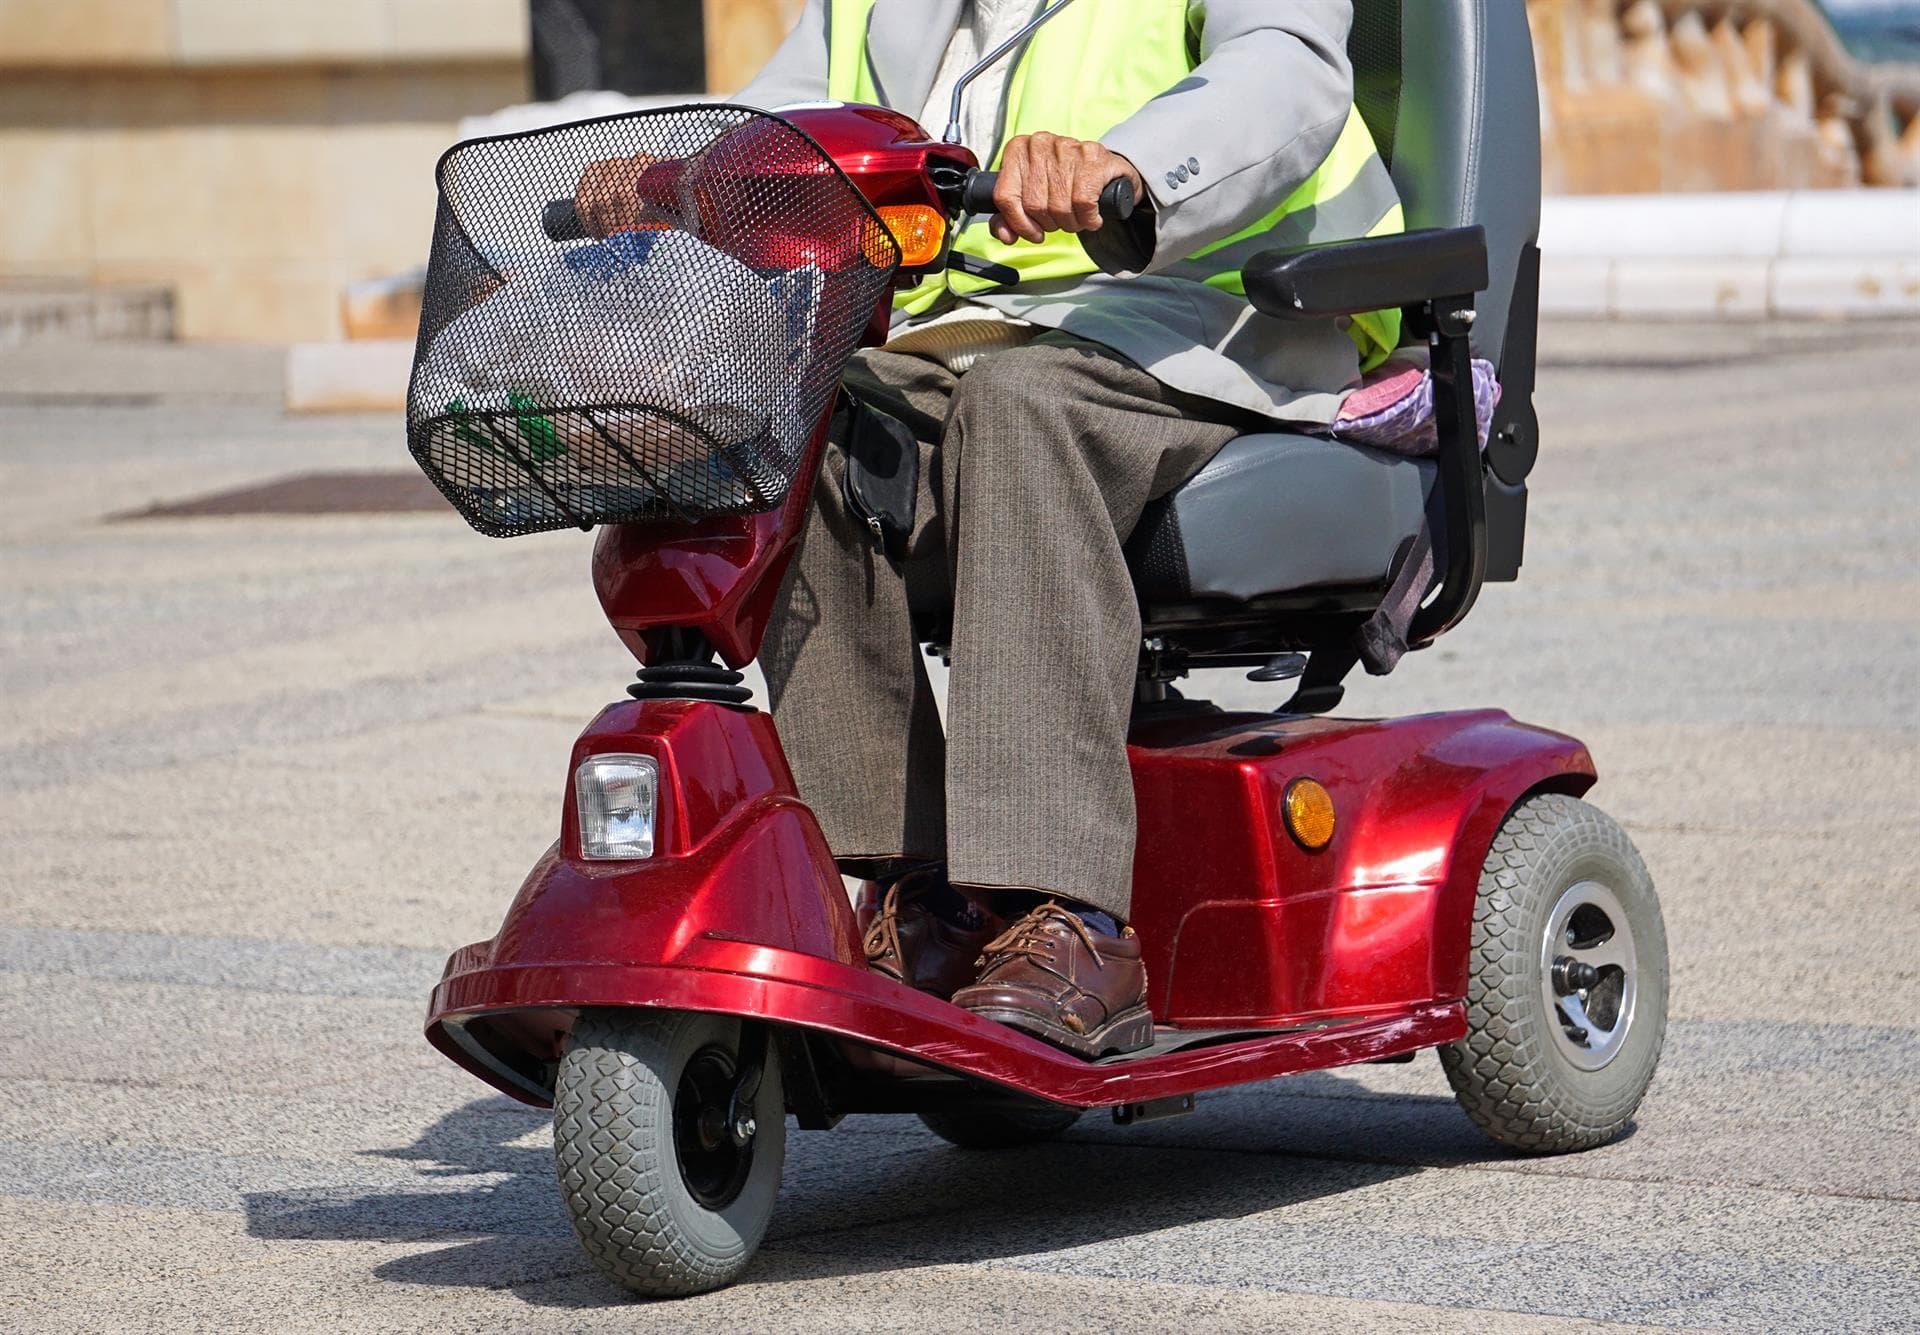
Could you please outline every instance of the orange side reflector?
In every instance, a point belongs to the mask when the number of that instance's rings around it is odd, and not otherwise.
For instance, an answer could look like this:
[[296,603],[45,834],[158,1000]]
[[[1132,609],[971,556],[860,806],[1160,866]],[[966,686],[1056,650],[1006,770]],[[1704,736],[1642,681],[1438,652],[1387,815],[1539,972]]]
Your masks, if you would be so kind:
[[880,219],[900,248],[902,268],[915,268],[932,264],[938,259],[946,240],[947,220],[940,211],[925,205],[896,205],[877,208]]
[[1286,827],[1297,842],[1308,851],[1317,851],[1326,847],[1333,837],[1336,821],[1332,798],[1327,789],[1314,779],[1304,777],[1295,779],[1284,792],[1282,806]]

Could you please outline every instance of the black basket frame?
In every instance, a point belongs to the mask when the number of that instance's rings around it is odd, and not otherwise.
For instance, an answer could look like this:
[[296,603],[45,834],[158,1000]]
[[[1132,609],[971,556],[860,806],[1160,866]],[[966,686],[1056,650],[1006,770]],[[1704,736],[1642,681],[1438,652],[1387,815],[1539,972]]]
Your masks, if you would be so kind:
[[[657,403],[598,403],[590,407],[570,406],[563,410],[471,409],[412,417],[416,388],[432,344],[446,322],[430,329],[423,309],[407,389],[409,452],[432,483],[474,529],[489,536],[509,536],[570,526],[586,532],[601,524],[671,522],[694,525],[713,517],[713,512],[694,514],[675,501],[650,468],[595,416],[600,413],[641,412],[705,441],[712,454],[726,461],[754,501],[730,513],[751,514],[778,508],[798,479],[790,478],[773,488],[763,488],[737,459],[740,442],[721,442],[689,416]],[[669,513],[606,518],[583,515],[540,472],[515,439],[516,432],[498,426],[558,411],[586,420],[598,438],[651,486],[654,498]],[[872,202],[815,136],[786,116],[733,102],[695,102],[627,111],[462,140],[446,148],[435,161],[436,223],[444,215],[468,253],[478,258],[494,282],[503,286],[510,281],[473,237],[460,211],[447,204],[447,169],[454,157],[482,145],[514,142],[599,125],[684,114],[745,113],[740,129],[758,119],[774,122],[811,148],[852,198],[870,226],[869,236],[883,240],[891,262],[873,267],[885,275],[880,301],[889,300],[904,256],[899,244]],[[488,439],[559,511],[565,522],[535,526],[495,524],[479,511],[471,498],[428,462],[426,448],[434,429],[457,419],[465,426],[484,425]],[[815,439],[833,411],[838,395],[828,395],[808,438]],[[857,340],[843,355],[836,379],[859,344]]]

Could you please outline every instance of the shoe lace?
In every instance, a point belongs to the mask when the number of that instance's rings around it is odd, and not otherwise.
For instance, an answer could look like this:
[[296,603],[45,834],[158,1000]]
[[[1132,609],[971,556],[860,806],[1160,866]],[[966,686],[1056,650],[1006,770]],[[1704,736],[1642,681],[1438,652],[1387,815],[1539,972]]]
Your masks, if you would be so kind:
[[1040,905],[1019,919],[983,949],[981,960],[986,971],[1016,959],[1027,959],[1042,965],[1051,965],[1054,961],[1055,939],[1044,930],[1049,923],[1062,922],[1084,942],[1097,967],[1105,967],[1091,931],[1078,916],[1056,903],[1050,901]]
[[863,939],[863,947],[869,963],[885,958],[890,953],[896,958],[903,958],[904,953],[899,937],[898,925],[901,882],[896,882],[886,890],[880,911],[869,926]]

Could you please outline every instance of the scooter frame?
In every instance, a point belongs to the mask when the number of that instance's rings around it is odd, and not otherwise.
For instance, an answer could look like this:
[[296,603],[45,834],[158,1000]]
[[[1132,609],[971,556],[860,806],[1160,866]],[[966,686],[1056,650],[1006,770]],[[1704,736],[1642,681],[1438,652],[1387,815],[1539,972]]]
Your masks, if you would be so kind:
[[[739,703],[656,697],[609,705],[576,741],[562,799],[562,836],[529,873],[495,937],[455,951],[431,999],[426,1036],[445,1055],[505,1093],[538,1106],[551,1103],[556,1068],[576,1018],[588,1008],[666,1008],[760,1020],[779,1037],[789,1103],[805,1125],[830,1125],[842,1112],[905,1109],[945,1099],[1016,1096],[1076,1107],[1138,1108],[1217,1087],[1395,1056],[1462,1038],[1473,905],[1483,859],[1505,815],[1534,793],[1584,794],[1597,777],[1581,743],[1489,710],[1370,721],[1226,712],[1179,699],[1141,706],[1129,743],[1139,819],[1131,918],[1143,941],[1157,1040],[1147,1052],[1091,1063],[868,971],[845,885],[815,818],[796,790],[770,717]],[[775,511],[688,528],[603,527],[594,552],[594,580],[610,622],[643,664],[662,662],[695,637],[736,669],[753,659],[805,518],[811,483],[799,483]],[[931,142],[912,120],[875,108],[847,107],[791,113],[874,204],[952,205],[947,180],[977,165],[965,148]],[[588,861],[582,855],[571,779],[585,758],[605,754],[650,755],[659,766],[655,855],[639,862]],[[1329,790],[1337,819],[1332,843],[1313,852],[1289,835],[1280,811],[1288,785],[1307,777]],[[813,478],[826,437],[821,423],[800,475]],[[885,309],[875,311],[871,340],[885,336]]]

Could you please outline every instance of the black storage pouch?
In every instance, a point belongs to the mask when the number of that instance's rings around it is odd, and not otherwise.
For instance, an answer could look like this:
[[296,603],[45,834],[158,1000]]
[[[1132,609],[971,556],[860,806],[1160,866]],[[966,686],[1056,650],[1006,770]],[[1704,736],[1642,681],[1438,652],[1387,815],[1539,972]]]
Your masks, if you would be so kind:
[[895,561],[905,560],[914,525],[919,478],[919,444],[910,428],[901,420],[848,394],[843,399],[841,409],[847,419],[834,425],[845,455],[844,494],[854,518],[865,524],[878,548]]

